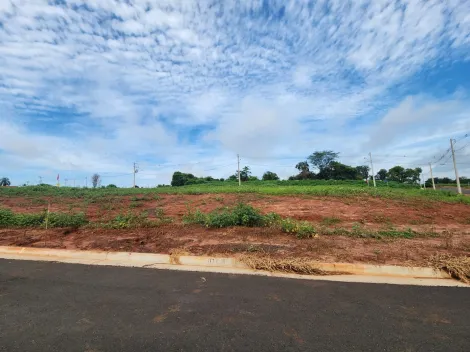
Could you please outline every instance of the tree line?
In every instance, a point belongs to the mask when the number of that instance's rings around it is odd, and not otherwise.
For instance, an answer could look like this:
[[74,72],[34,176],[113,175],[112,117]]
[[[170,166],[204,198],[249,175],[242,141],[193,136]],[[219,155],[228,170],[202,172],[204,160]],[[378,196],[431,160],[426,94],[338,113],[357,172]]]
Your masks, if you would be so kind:
[[[369,174],[370,170],[368,165],[353,166],[347,165],[338,161],[339,153],[329,150],[317,151],[308,156],[305,161],[298,162],[295,166],[299,173],[289,177],[288,180],[368,180],[373,176]],[[382,168],[375,176],[377,180],[384,181],[391,181],[403,183],[415,184],[419,182],[422,169],[418,167],[413,169],[400,166],[395,166],[387,170]],[[197,177],[190,173],[185,173],[177,171],[173,174],[171,186],[180,186],[205,183],[215,181],[238,181],[238,169],[234,174],[225,179],[224,178],[216,179],[212,177]],[[249,167],[245,166],[240,171],[240,180],[243,182],[260,180],[257,176],[253,176]],[[266,181],[272,181],[281,179],[276,173],[271,171],[267,171],[262,175],[261,180]]]

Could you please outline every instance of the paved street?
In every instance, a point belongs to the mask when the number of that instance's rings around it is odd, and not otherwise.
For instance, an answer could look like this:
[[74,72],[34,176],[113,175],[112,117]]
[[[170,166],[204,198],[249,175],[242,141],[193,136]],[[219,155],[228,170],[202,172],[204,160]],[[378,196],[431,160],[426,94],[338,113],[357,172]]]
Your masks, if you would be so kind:
[[301,280],[235,275],[92,266],[38,262],[0,260],[0,351],[7,351],[280,351],[470,351],[470,289],[364,284]]

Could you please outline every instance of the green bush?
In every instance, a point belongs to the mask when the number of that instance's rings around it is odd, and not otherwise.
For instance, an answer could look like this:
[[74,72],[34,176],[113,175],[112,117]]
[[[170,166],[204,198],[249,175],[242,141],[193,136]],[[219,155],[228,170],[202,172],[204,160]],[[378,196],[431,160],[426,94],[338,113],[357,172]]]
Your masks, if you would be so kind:
[[0,209],[0,227],[10,227],[14,225],[15,221],[13,212],[9,209]]
[[215,227],[220,228],[234,226],[238,226],[238,218],[233,212],[228,209],[223,209],[225,210],[212,212],[206,215],[205,224],[208,227]]
[[265,215],[261,214],[260,211],[247,204],[240,203],[230,209],[229,207],[221,208],[205,214],[198,210],[194,212],[189,209],[187,214],[182,217],[185,224],[198,224],[213,228],[220,228],[234,226],[261,227],[272,227],[277,228],[286,233],[294,234],[299,238],[307,238],[312,237],[316,234],[316,230],[308,221],[299,221],[290,218],[282,219],[280,215],[275,213],[269,213]]
[[238,203],[235,207],[232,212],[232,213],[236,220],[236,225],[241,226],[253,227],[258,226],[264,226],[264,218],[262,214],[256,209],[249,205],[242,203]]
[[195,224],[206,225],[207,217],[207,215],[201,212],[199,209],[194,212],[190,209],[189,208],[187,214],[183,215],[183,223],[186,224]]
[[48,227],[79,227],[84,225],[88,223],[88,222],[84,213],[71,214],[65,213],[50,213],[48,217]]
[[299,221],[289,218],[285,219],[282,219],[279,224],[282,231],[287,233],[291,233],[295,234],[299,238],[308,238],[312,237],[316,234],[316,230],[309,222],[305,221]]
[[197,210],[193,213],[190,209],[187,214],[183,218],[183,222],[187,224],[200,224],[209,227],[213,227],[220,228],[234,226],[245,226],[250,227],[261,226],[265,226],[265,218],[258,210],[247,204],[240,203],[232,208],[226,207],[217,209],[207,214],[203,214],[201,211]]

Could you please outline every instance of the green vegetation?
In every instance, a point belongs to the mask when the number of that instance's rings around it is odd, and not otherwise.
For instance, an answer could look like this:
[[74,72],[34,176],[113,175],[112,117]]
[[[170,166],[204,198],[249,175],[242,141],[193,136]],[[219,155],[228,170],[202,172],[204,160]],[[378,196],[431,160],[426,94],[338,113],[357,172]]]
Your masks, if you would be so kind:
[[151,195],[155,197],[159,194],[196,194],[249,193],[271,195],[292,195],[342,197],[377,197],[395,199],[412,199],[429,200],[450,202],[470,204],[470,197],[464,197],[449,191],[434,191],[430,189],[422,190],[418,186],[389,182],[377,181],[377,188],[371,187],[362,181],[310,180],[302,180],[298,181],[255,181],[244,183],[239,187],[236,182],[222,182],[216,181],[205,184],[201,184],[178,187],[164,187],[135,189],[131,188],[99,188],[95,189],[47,186],[0,187],[0,197],[22,197],[39,198],[43,197],[72,198],[83,199],[90,203],[103,202],[108,202],[107,197],[116,197],[130,195],[136,196]]
[[277,174],[273,172],[269,171],[267,171],[263,174],[262,179],[264,181],[274,181],[279,180],[279,178]]
[[335,228],[322,227],[317,230],[320,235],[329,235],[346,236],[362,238],[373,238],[377,239],[392,238],[402,238],[409,239],[417,237],[432,237],[436,236],[436,233],[431,231],[429,232],[420,232],[414,231],[410,228],[402,229],[397,229],[391,226],[377,230],[368,229],[364,227],[359,223],[353,225],[351,229],[349,229],[342,227],[333,227]]
[[148,212],[143,212],[139,214],[130,212],[127,213],[118,215],[113,218],[108,222],[100,224],[100,226],[107,228],[121,229],[126,228],[151,227],[154,225],[148,218]]
[[155,211],[155,220],[149,218],[147,210],[140,213],[129,211],[126,213],[122,213],[114,217],[111,220],[93,225],[100,227],[118,229],[133,228],[141,228],[156,227],[173,222],[172,218],[165,216],[163,208],[156,208]]
[[326,217],[322,219],[321,224],[327,226],[336,224],[342,221],[340,219],[336,217]]
[[15,213],[8,209],[0,209],[0,228],[23,227],[45,227],[47,222],[47,227],[79,227],[88,223],[84,213],[71,214],[63,213],[48,213],[45,211],[38,213],[26,214],[20,213]]
[[219,228],[235,226],[260,227],[272,227],[277,228],[286,233],[290,233],[295,235],[299,238],[305,238],[312,237],[316,234],[316,230],[309,222],[303,221],[299,221],[289,218],[283,219],[277,214],[273,213],[269,213],[265,215],[261,214],[259,210],[249,205],[240,203],[233,207],[228,207],[220,208],[208,213],[202,213],[199,209],[193,212],[190,208],[187,213],[183,218],[184,224],[199,224],[211,228]]

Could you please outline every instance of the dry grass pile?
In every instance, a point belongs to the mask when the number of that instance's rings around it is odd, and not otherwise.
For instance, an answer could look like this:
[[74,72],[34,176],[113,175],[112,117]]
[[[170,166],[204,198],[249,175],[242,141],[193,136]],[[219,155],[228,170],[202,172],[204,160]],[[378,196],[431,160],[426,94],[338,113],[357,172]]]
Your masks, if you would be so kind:
[[314,275],[330,275],[335,273],[322,270],[317,267],[316,263],[309,259],[303,258],[275,258],[265,255],[261,256],[251,255],[243,255],[238,259],[243,263],[250,267],[251,269],[275,272],[279,272]]
[[446,254],[439,254],[433,256],[429,259],[429,263],[432,267],[437,269],[441,269],[449,273],[452,277],[457,279],[463,282],[470,284],[470,256],[460,256],[458,257]]

